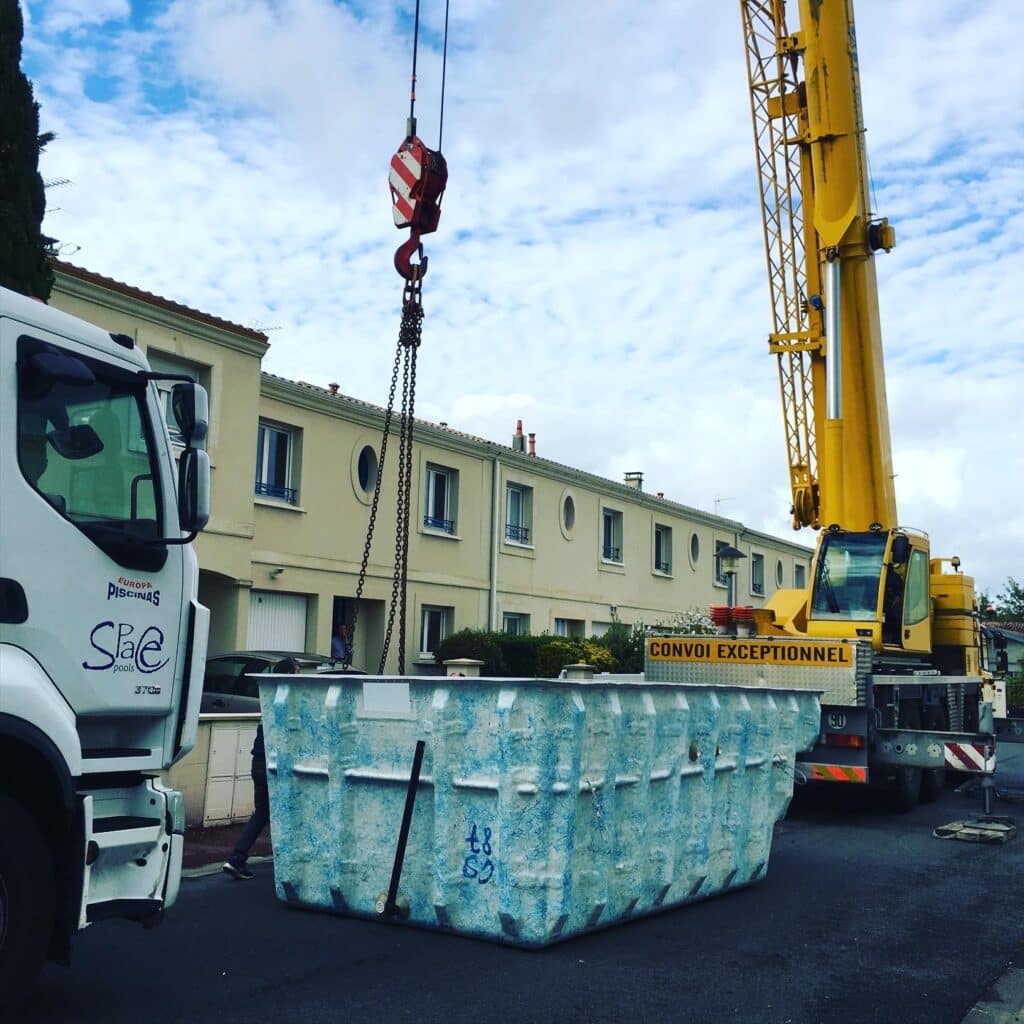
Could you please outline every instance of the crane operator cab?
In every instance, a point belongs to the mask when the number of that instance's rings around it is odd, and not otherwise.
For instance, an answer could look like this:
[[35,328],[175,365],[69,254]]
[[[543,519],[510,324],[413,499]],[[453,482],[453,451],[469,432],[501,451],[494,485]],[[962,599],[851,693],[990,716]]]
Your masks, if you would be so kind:
[[866,532],[851,532],[832,527],[821,535],[816,556],[808,613],[807,634],[813,636],[838,636],[871,639],[874,649],[894,649],[916,653],[931,652],[928,540],[925,536],[894,530],[873,529]]

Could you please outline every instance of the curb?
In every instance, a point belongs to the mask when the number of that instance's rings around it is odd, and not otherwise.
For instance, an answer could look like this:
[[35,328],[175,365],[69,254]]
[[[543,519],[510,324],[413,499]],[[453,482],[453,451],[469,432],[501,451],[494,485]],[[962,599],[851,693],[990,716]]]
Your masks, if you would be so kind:
[[985,993],[985,997],[974,1005],[963,1019],[961,1024],[1024,1024],[1024,969],[1010,966],[991,986]]
[[[181,874],[182,880],[192,880],[220,873],[222,869],[223,860],[193,868],[183,869]],[[265,856],[253,856],[248,859],[247,863],[252,864],[260,864],[272,862],[274,858],[270,855]]]

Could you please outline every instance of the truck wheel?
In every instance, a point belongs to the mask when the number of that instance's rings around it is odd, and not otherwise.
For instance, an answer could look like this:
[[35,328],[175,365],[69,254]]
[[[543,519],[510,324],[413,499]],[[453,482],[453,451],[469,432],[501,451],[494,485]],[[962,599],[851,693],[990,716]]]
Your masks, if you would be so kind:
[[[895,781],[893,785],[892,798],[894,809],[901,813],[910,812],[917,804],[920,796],[922,784],[922,771],[921,767],[897,766],[895,773]],[[908,729],[921,729],[920,707],[913,701],[901,701],[899,711],[901,725]]]
[[50,851],[34,820],[13,800],[0,793],[0,1019],[6,1019],[10,1013],[20,1007],[32,992],[35,978],[45,959],[54,920],[55,904],[55,888]]
[[[923,769],[920,797],[922,802],[930,803],[937,802],[945,789],[946,773],[945,767],[936,769]],[[931,730],[940,731],[947,731],[946,716],[943,708],[934,706],[924,709],[924,727]]]

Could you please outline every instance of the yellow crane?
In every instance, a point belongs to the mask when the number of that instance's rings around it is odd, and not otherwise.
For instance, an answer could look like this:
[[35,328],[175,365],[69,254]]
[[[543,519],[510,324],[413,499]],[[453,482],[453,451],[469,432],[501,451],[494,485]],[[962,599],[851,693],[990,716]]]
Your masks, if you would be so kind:
[[[814,748],[798,758],[799,769],[812,781],[889,784],[901,809],[940,795],[946,768],[981,772],[989,795],[995,763],[990,705],[984,704],[973,580],[959,572],[959,559],[931,559],[927,534],[902,527],[897,518],[874,257],[896,244],[892,226],[871,210],[852,0],[741,0],[773,323],[768,347],[778,360],[792,495],[793,526],[820,530],[807,589],[776,591],[764,609],[754,609],[755,636],[690,640],[653,635],[647,643],[647,678],[681,682],[765,684],[822,691],[822,728]],[[799,13],[797,25],[787,24],[787,6]]]
[[924,659],[946,673],[978,674],[979,646],[973,611],[974,580],[958,572],[959,560],[931,559],[927,534],[899,526],[896,507],[875,262],[876,253],[893,249],[896,233],[871,207],[852,0],[798,0],[799,22],[795,29],[787,24],[787,0],[741,0],[773,321],[768,347],[778,358],[792,496],[793,526],[821,529],[807,592],[781,591],[772,598],[770,630],[796,635],[866,637],[883,660]]

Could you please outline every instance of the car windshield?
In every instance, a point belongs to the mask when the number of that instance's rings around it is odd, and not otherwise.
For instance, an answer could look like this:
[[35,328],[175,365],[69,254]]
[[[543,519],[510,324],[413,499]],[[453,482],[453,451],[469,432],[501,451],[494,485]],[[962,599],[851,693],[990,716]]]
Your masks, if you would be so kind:
[[878,595],[887,535],[881,532],[828,534],[823,537],[816,570],[810,615],[813,619],[848,620],[874,620],[877,615]]

